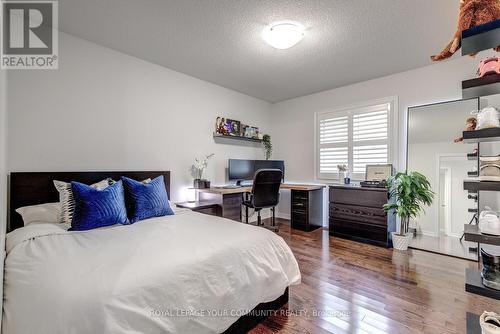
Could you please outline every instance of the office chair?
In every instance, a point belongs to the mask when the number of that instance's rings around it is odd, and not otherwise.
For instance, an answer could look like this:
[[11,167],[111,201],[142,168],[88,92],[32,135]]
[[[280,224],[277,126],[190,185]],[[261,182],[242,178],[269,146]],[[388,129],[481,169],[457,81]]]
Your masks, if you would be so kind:
[[251,194],[247,194],[246,198],[244,199],[243,204],[245,206],[246,218],[246,223],[249,224],[248,211],[249,208],[253,208],[258,214],[257,226],[263,226],[260,211],[265,208],[270,208],[272,213],[272,218],[271,229],[277,231],[278,229],[275,218],[275,208],[279,201],[279,191],[283,175],[281,170],[277,169],[261,169],[256,171],[253,182]]

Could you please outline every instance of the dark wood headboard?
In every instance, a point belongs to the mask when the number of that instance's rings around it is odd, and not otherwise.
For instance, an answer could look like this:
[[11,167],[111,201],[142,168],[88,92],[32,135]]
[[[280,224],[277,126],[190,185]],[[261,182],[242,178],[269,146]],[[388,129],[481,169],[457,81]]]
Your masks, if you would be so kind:
[[10,199],[8,232],[23,226],[22,217],[14,211],[19,207],[59,201],[59,194],[54,185],[52,180],[58,180],[67,182],[74,181],[80,182],[86,184],[92,184],[107,178],[118,180],[123,176],[138,180],[143,180],[149,178],[154,178],[163,175],[167,193],[170,199],[170,171],[116,171],[108,172],[105,171],[101,172],[14,172],[10,174]]

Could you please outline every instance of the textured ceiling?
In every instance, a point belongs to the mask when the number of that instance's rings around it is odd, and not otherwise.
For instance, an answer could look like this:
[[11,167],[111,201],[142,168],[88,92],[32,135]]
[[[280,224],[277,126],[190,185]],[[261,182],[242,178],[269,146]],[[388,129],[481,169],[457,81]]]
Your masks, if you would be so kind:
[[[125,53],[255,97],[274,102],[342,86],[430,64],[429,56],[445,46],[454,34],[459,0],[313,0],[303,1],[281,0],[96,0],[61,0],[59,4],[61,30],[68,33]],[[289,50],[276,50],[264,43],[261,37],[262,28],[279,19],[300,21],[306,28],[305,37],[299,44]]]

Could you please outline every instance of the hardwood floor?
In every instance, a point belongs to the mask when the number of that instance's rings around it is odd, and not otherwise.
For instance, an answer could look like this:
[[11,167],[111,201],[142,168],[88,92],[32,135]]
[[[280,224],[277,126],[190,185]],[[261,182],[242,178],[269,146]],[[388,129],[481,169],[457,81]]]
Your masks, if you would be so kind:
[[464,272],[466,267],[477,268],[474,262],[416,250],[404,252],[359,243],[329,236],[326,230],[318,230],[311,232],[303,232],[290,229],[287,221],[280,219],[280,234],[290,246],[298,261],[302,275],[302,284],[291,287],[288,308],[289,316],[283,313],[288,310],[284,307],[279,314],[271,316],[252,330],[252,334],[269,333],[365,333],[369,334],[384,333],[426,333],[433,334],[456,333],[465,333],[466,312],[481,313],[485,310],[500,312],[500,301],[467,293],[464,289]]

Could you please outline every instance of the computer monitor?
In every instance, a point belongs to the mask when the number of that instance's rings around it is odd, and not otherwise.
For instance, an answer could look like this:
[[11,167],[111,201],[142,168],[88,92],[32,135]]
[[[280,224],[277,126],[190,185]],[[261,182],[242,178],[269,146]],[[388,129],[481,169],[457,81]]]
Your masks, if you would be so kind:
[[255,160],[255,171],[256,171],[260,169],[279,169],[282,171],[283,177],[283,182],[284,180],[285,172],[285,168],[284,161],[282,160]]
[[283,179],[284,181],[285,168],[284,161],[280,160],[253,160],[233,159],[229,159],[228,168],[228,176],[229,180],[236,180],[238,186],[243,181],[253,180],[255,172],[260,169],[280,169],[283,174]]
[[[229,180],[235,180],[240,181],[249,180],[253,180],[254,175],[255,171],[255,160],[230,159],[229,158],[228,169],[228,176]],[[237,182],[238,185],[241,182]]]

